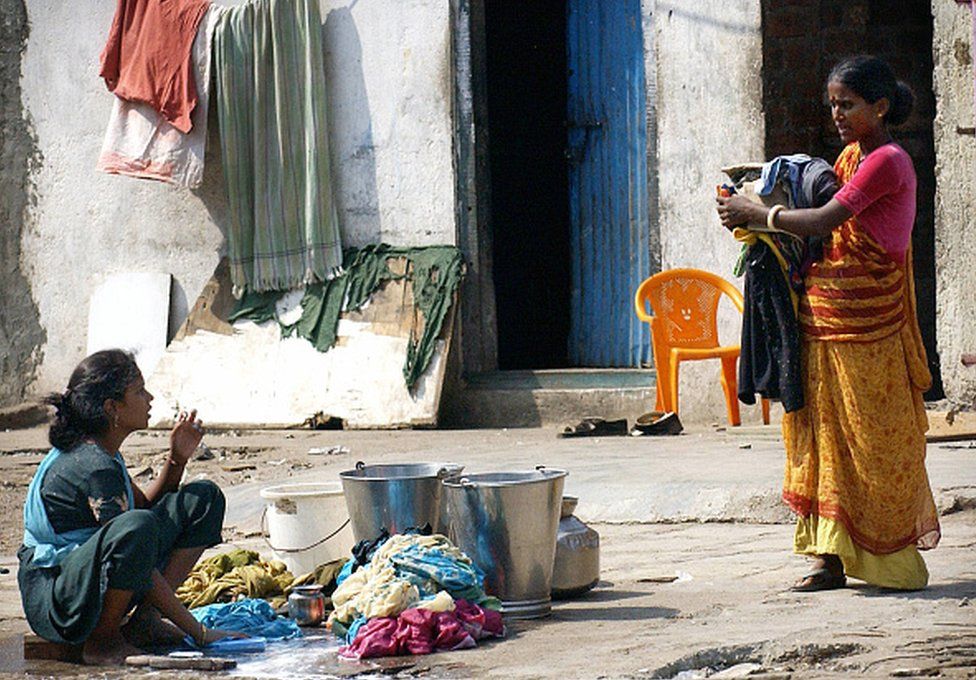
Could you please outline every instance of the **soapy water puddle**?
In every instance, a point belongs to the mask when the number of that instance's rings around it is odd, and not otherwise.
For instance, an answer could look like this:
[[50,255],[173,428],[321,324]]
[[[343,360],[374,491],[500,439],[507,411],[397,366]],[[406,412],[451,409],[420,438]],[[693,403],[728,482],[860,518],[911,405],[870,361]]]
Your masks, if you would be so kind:
[[[333,680],[353,675],[360,679],[382,678],[385,674],[368,672],[376,666],[339,660],[337,653],[340,644],[335,637],[328,635],[307,635],[300,639],[271,643],[262,653],[234,655],[238,666],[228,671],[228,675],[259,679],[292,680]],[[363,670],[356,673],[357,667]]]

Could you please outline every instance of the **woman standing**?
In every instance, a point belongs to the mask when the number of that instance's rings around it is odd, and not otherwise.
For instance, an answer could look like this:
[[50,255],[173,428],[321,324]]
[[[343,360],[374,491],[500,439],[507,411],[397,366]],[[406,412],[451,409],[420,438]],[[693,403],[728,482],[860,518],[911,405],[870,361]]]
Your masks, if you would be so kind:
[[802,236],[828,236],[822,259],[811,266],[799,304],[805,407],[784,416],[783,432],[787,456],[783,498],[798,516],[793,550],[815,558],[814,568],[794,584],[793,591],[812,591],[844,587],[847,575],[883,587],[915,590],[927,586],[928,572],[918,550],[936,547],[941,531],[924,464],[927,423],[922,394],[932,384],[916,316],[910,245],[915,215],[916,179],[911,158],[892,138],[888,128],[907,121],[914,101],[908,86],[896,80],[888,64],[873,56],[857,56],[840,62],[830,74],[827,86],[833,120],[845,146],[834,166],[841,188],[822,208],[789,210],[768,208],[738,196],[718,199],[722,225],[761,224]]
[[[206,547],[220,543],[225,503],[220,488],[206,480],[179,486],[185,465],[202,438],[202,425],[194,412],[181,414],[170,436],[170,452],[159,477],[145,493],[132,483],[118,449],[128,434],[147,427],[152,398],[131,355],[120,350],[107,350],[90,355],[74,370],[66,390],[47,399],[58,410],[48,436],[53,448],[41,463],[29,487],[24,512],[24,544],[17,553],[20,563],[18,578],[24,611],[34,632],[50,641],[82,645],[86,664],[122,663],[127,655],[141,653],[134,644],[175,643],[187,634],[203,645],[234,633],[204,629],[173,594]],[[136,607],[124,628],[122,620]]]

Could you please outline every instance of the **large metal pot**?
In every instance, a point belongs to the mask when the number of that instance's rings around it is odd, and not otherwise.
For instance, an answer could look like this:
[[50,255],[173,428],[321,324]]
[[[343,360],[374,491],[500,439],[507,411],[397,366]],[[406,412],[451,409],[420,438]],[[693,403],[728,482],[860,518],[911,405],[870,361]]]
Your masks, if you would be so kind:
[[485,574],[485,591],[501,600],[503,615],[516,618],[533,618],[548,615],[551,610],[551,585],[562,492],[567,471],[540,467],[533,471],[526,471],[473,474],[449,478],[444,481],[449,536]]
[[459,474],[464,466],[450,463],[412,463],[381,465],[367,465],[360,461],[354,469],[339,473],[355,540],[373,540],[384,528],[393,534],[429,523],[434,531],[442,533],[445,529],[441,520],[443,502],[441,481],[444,477]]
[[572,496],[564,496],[558,530],[552,584],[552,596],[557,600],[581,595],[594,587],[599,580],[599,534],[573,515],[578,499]]

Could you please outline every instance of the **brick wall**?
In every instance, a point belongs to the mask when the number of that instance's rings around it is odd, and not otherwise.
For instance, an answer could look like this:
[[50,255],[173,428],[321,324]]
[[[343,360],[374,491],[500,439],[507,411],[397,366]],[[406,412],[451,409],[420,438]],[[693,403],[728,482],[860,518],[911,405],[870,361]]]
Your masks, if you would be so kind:
[[765,150],[768,159],[781,154],[804,152],[833,161],[842,147],[831,120],[825,96],[825,81],[833,65],[844,57],[860,53],[872,53],[889,61],[898,78],[907,82],[913,89],[917,100],[911,120],[893,132],[896,139],[913,158],[918,178],[918,210],[913,238],[915,272],[920,324],[937,385],[927,397],[941,397],[935,341],[935,275],[934,230],[935,158],[932,123],[936,112],[932,83],[932,18],[929,0],[762,0],[764,109],[766,130]]

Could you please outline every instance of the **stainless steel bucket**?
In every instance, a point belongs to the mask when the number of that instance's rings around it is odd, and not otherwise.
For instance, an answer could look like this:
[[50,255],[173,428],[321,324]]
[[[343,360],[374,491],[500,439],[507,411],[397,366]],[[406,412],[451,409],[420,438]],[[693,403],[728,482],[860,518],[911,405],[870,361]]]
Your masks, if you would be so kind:
[[485,572],[485,591],[501,600],[503,615],[514,618],[534,618],[548,615],[551,610],[551,584],[562,495],[566,471],[540,467],[533,471],[525,471],[473,474],[445,479],[444,486],[449,537]]
[[339,473],[355,541],[372,540],[385,528],[392,534],[429,523],[436,532],[443,533],[445,529],[441,521],[443,502],[441,480],[445,477],[458,474],[463,470],[463,466],[447,463],[421,463],[378,465],[367,465],[359,461],[354,469]]

